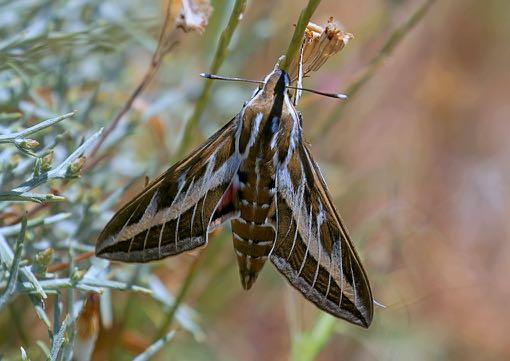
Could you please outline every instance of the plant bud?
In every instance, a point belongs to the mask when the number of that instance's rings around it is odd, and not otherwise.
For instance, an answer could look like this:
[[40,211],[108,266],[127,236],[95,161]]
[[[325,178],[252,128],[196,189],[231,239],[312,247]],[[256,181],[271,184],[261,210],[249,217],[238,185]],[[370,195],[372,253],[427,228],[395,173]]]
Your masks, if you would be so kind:
[[46,172],[50,170],[51,169],[54,158],[54,153],[55,152],[51,151],[41,159],[41,170],[44,172]]
[[39,142],[33,139],[28,138],[25,138],[21,139],[16,139],[15,142],[17,145],[23,149],[27,150],[31,150],[38,147],[39,146]]
[[76,159],[68,166],[67,173],[70,176],[77,176],[81,170],[86,160],[86,157],[82,156]]

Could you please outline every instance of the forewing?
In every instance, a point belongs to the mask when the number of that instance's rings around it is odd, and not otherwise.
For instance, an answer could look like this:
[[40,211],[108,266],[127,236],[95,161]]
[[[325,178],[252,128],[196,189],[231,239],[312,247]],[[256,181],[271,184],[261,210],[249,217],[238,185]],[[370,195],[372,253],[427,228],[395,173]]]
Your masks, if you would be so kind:
[[322,309],[335,316],[364,327],[369,327],[373,314],[373,302],[369,282],[349,236],[334,206],[320,171],[305,145],[301,144],[294,152],[287,167],[282,166],[277,172],[277,238],[275,247],[271,255],[271,260],[280,272],[284,274],[291,284],[309,300]]
[[235,119],[212,136],[201,147],[194,151],[186,158],[173,166],[149,185],[131,201],[116,213],[99,236],[96,246],[96,254],[101,257],[128,262],[146,262],[181,253],[206,244],[208,231],[225,219],[230,209],[226,201],[228,194],[227,190],[239,166],[240,161],[234,146]]

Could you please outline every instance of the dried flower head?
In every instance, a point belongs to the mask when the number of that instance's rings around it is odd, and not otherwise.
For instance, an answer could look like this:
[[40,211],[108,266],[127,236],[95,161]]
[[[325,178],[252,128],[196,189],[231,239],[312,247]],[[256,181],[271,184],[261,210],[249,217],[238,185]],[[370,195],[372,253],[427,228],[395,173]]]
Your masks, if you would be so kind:
[[[304,43],[302,51],[302,55],[303,77],[312,71],[316,71],[332,56],[344,48],[345,45],[353,38],[352,34],[343,32],[338,26],[332,17],[330,17],[327,24],[324,28],[311,22],[307,26],[304,37]],[[289,69],[289,74],[292,80],[296,80],[298,76],[298,70],[300,55],[298,54],[293,60]]]
[[77,336],[75,341],[74,352],[76,360],[90,360],[99,331],[99,296],[94,293],[88,293],[86,300],[80,313],[76,321]]
[[207,24],[212,11],[212,8],[209,0],[170,0],[170,9],[173,19],[175,19],[174,27],[182,29],[185,32],[196,31],[202,34]]

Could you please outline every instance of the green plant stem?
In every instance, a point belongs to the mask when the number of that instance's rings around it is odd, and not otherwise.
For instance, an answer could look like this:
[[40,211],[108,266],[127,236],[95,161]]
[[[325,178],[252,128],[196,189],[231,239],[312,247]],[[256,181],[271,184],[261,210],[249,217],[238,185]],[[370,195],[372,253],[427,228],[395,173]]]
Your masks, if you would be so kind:
[[147,361],[149,360],[160,350],[170,341],[174,338],[175,334],[175,331],[171,331],[155,342],[147,348],[144,352],[133,359],[135,361]]
[[167,312],[165,320],[161,326],[157,334],[157,339],[163,338],[173,321],[176,313],[180,305],[183,301],[186,296],[189,289],[194,280],[197,273],[198,267],[202,258],[203,253],[201,253],[195,257],[192,263],[184,281],[175,299],[173,304]]
[[[213,74],[217,73],[227,56],[228,52],[228,47],[231,41],[234,32],[238,25],[239,21],[243,14],[246,7],[247,0],[236,0],[228,22],[220,37],[212,62],[208,72]],[[182,139],[176,155],[180,158],[191,144],[193,141],[194,135],[194,131],[199,122],[202,115],[208,102],[211,90],[212,82],[206,81],[199,96],[193,112],[185,127]]]
[[[359,91],[375,74],[379,68],[383,65],[385,60],[392,54],[395,49],[401,42],[419,22],[425,15],[435,0],[427,0],[413,13],[409,19],[400,26],[394,30],[381,49],[375,57],[371,60],[369,64],[357,79],[347,87],[345,93],[350,99],[356,95]],[[323,136],[329,132],[331,128],[341,117],[345,108],[344,106],[335,107],[335,108],[327,118],[315,136]]]
[[282,63],[279,68],[287,72],[292,60],[296,57],[301,45],[304,33],[312,15],[313,15],[321,0],[309,0],[307,6],[301,12],[299,17],[298,22],[295,28],[293,36],[288,48],[284,59]]
[[14,195],[21,196],[32,189],[53,179],[63,179],[75,177],[74,175],[70,175],[68,171],[69,167],[91,147],[97,140],[102,132],[102,128],[90,137],[60,164],[53,169],[47,172],[34,177],[24,182],[14,189],[9,192],[0,192],[0,200],[11,199]]
[[[73,214],[69,213],[58,213],[50,216],[28,221],[27,226],[28,229],[41,226],[45,226],[53,224],[69,218]],[[19,233],[22,227],[20,223],[16,224],[3,227],[0,227],[0,236],[11,236]]]
[[[61,289],[72,288],[88,292],[103,293],[103,288],[107,288],[124,291],[133,291],[148,294],[152,294],[151,290],[141,286],[127,284],[124,282],[102,279],[92,278],[84,278],[78,281],[76,281],[70,278],[61,278],[57,279],[51,279],[39,281],[41,287],[46,292],[56,291]],[[28,282],[22,282],[18,284],[17,290],[18,292],[29,293],[36,291],[34,285]]]
[[22,139],[27,136],[31,134],[35,133],[45,128],[52,126],[57,123],[74,116],[77,113],[74,110],[73,112],[65,114],[61,116],[45,120],[31,127],[22,130],[17,132],[5,134],[0,135],[0,143],[13,143],[17,140]]
[[21,230],[18,236],[12,264],[10,265],[9,276],[6,287],[0,295],[0,311],[4,308],[11,299],[15,291],[16,285],[18,278],[18,274],[22,253],[25,236],[27,221],[25,216],[22,221]]

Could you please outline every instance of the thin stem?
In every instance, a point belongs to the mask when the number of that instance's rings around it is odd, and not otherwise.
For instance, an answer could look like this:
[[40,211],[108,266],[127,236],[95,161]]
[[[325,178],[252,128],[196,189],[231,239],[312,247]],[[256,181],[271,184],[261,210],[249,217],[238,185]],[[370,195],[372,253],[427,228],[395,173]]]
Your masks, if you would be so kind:
[[96,252],[92,251],[88,251],[90,252],[84,252],[77,256],[72,259],[72,262],[69,262],[54,264],[48,267],[47,270],[48,273],[52,273],[64,270],[68,268],[72,269],[72,263],[78,263],[88,259],[94,256]]
[[151,345],[141,354],[134,358],[133,361],[147,361],[149,360],[170,341],[174,338],[175,334],[175,331],[171,331],[158,340],[156,341]]
[[[236,0],[228,22],[220,37],[212,62],[210,66],[209,73],[216,74],[226,58],[228,51],[228,47],[231,41],[234,32],[237,27],[246,7],[247,0]],[[177,154],[178,157],[182,156],[192,142],[194,131],[199,122],[202,115],[208,102],[212,84],[211,82],[205,82],[196,104],[194,111],[187,123],[186,123],[183,135]]]
[[287,72],[292,61],[297,55],[300,48],[305,30],[309,22],[311,17],[320,3],[320,0],[309,0],[309,1],[305,9],[302,10],[299,17],[298,22],[295,28],[293,36],[286,53],[285,58],[279,68]]
[[48,119],[37,124],[33,126],[14,133],[4,134],[0,135],[0,143],[6,143],[13,142],[17,139],[21,139],[29,135],[37,132],[43,129],[51,126],[68,118],[72,117],[77,113],[74,111],[54,118]]
[[28,180],[19,185],[15,188],[8,192],[0,192],[0,199],[8,198],[17,195],[22,195],[26,192],[28,192],[32,189],[53,179],[62,179],[71,178],[74,176],[69,174],[69,167],[91,147],[95,144],[102,132],[102,129],[95,133],[90,137],[70,155],[59,165],[47,172],[43,173]]
[[22,258],[23,243],[25,239],[25,234],[27,222],[26,216],[22,221],[20,234],[19,233],[14,254],[11,266],[10,264],[9,276],[6,287],[0,295],[0,311],[4,308],[11,299],[15,291],[16,286],[18,278],[18,274],[20,266],[21,256]]
[[165,320],[159,329],[157,336],[157,339],[162,338],[166,334],[168,329],[172,323],[175,317],[176,312],[186,296],[189,289],[194,280],[197,273],[198,267],[202,258],[203,253],[201,253],[195,257],[192,263],[184,281],[171,307],[167,312]]
[[[105,130],[98,142],[92,150],[90,156],[91,158],[95,156],[103,144],[118,125],[123,117],[129,112],[134,102],[142,92],[143,92],[154,77],[164,58],[173,48],[177,43],[176,41],[168,45],[169,41],[175,34],[176,28],[174,27],[170,33],[166,34],[171,14],[170,5],[168,5],[163,25],[161,30],[157,47],[152,56],[150,65],[141,81],[131,94],[121,109],[110,124]],[[91,166],[90,165],[86,167],[86,171],[90,170]],[[91,165],[97,164],[97,162],[92,162]]]
[[[45,225],[50,225],[61,221],[69,218],[73,214],[69,213],[59,213],[57,214],[42,218],[28,221],[27,226],[28,229]],[[22,228],[22,224],[18,223],[3,227],[0,227],[0,236],[12,236],[18,234]],[[25,215],[24,213],[20,220],[21,221]],[[27,211],[26,216],[30,215]]]
[[[355,81],[347,87],[345,94],[352,99],[359,91],[375,74],[380,67],[384,64],[384,60],[392,54],[395,49],[401,42],[419,22],[425,15],[435,0],[427,0],[416,10],[406,22],[394,30],[377,55],[372,59],[367,67]],[[322,136],[328,133],[332,126],[340,119],[345,107],[336,107],[327,118],[316,136]]]

